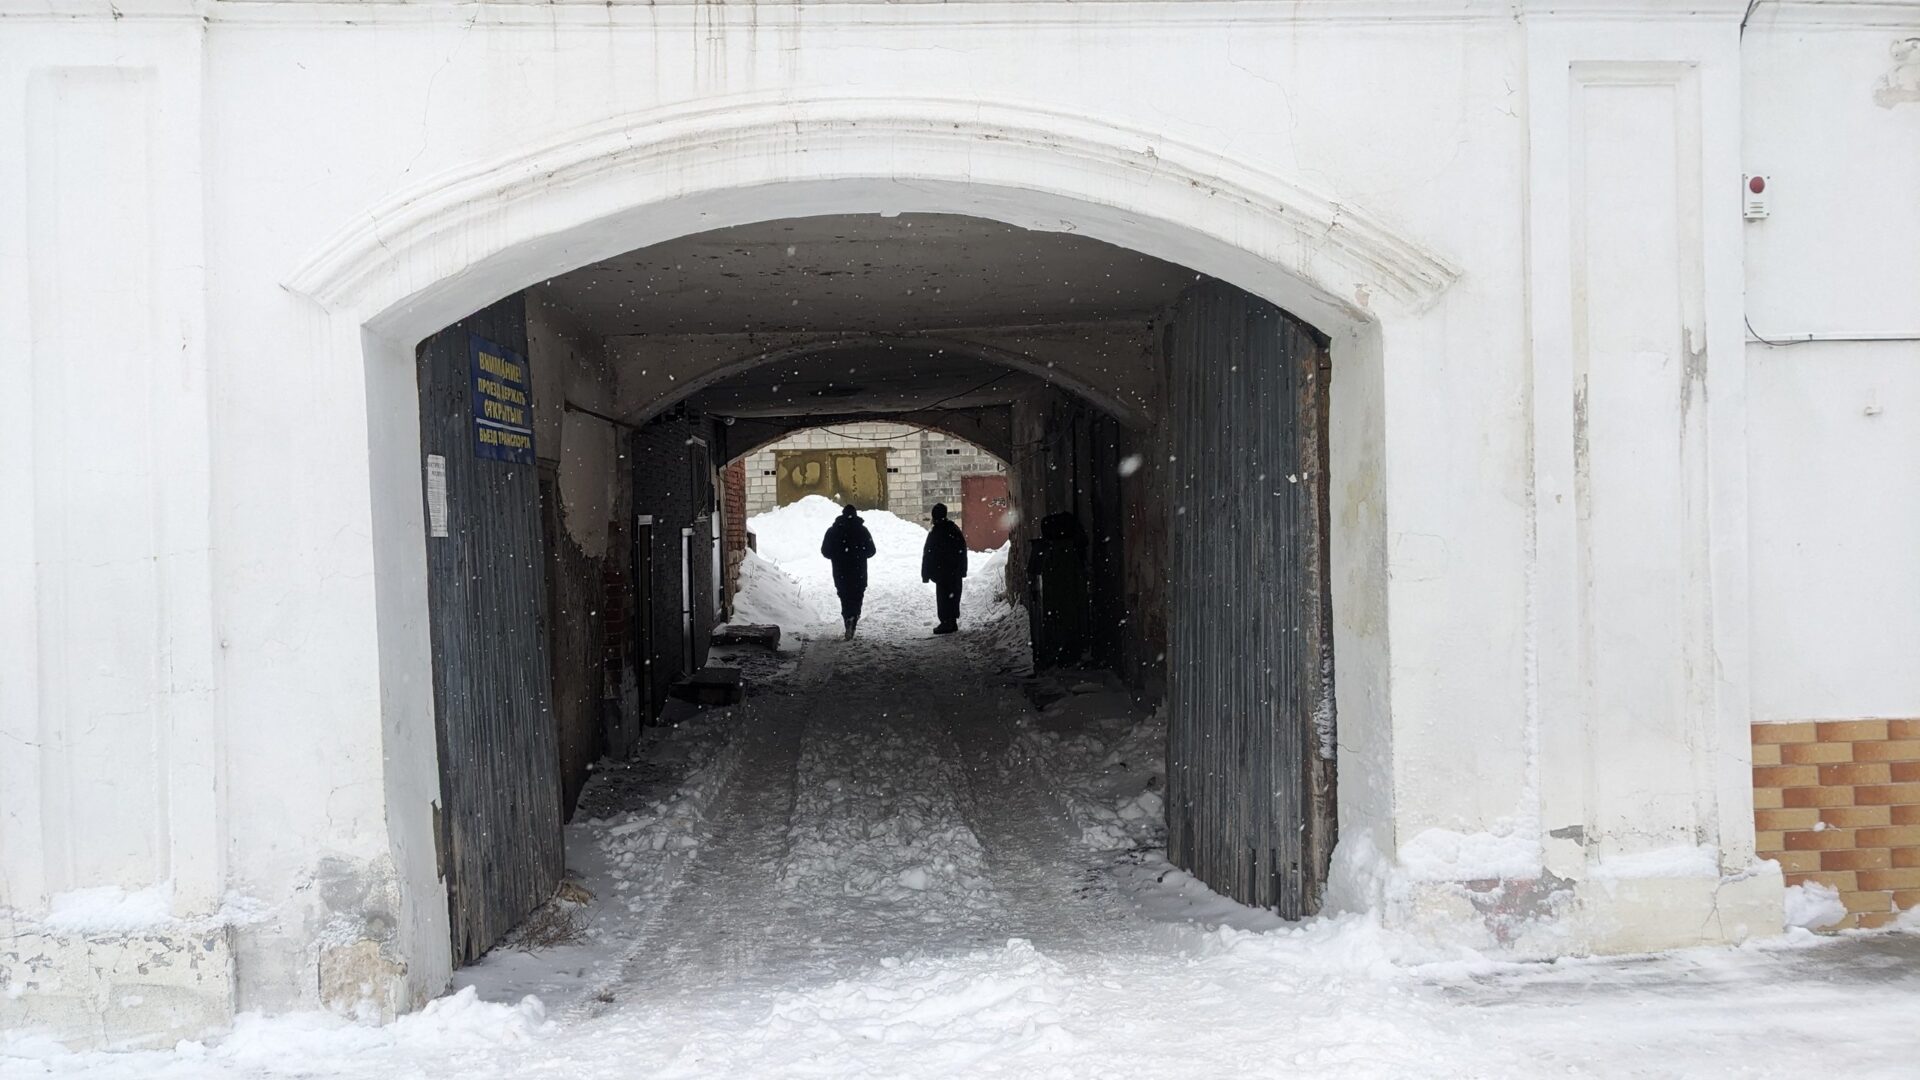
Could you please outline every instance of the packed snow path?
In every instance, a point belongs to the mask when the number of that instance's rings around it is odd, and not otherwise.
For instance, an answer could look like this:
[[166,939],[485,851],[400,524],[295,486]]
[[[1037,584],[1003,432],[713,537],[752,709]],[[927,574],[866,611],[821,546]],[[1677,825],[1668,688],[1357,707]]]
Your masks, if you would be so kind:
[[714,810],[715,830],[657,922],[663,933],[637,950],[616,985],[604,989],[598,1012],[666,996],[713,995],[748,1007],[757,996],[831,984],[886,960],[957,956],[1025,937],[1044,952],[1113,947],[1113,935],[1143,928],[1111,893],[1081,887],[1098,863],[1057,801],[1032,786],[1009,786],[1000,758],[1026,705],[1012,688],[955,640],[816,640],[777,716],[739,735],[746,743],[731,794]]

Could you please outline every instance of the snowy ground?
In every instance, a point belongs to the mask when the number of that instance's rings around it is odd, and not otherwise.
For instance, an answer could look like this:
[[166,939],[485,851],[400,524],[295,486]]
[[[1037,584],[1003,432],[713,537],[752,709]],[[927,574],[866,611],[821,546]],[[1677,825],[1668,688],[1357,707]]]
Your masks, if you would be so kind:
[[112,1078],[752,1077],[1691,1076],[1908,1076],[1920,1061],[1920,936],[1858,935],[1616,960],[1523,965],[1421,946],[1356,915],[1292,925],[1221,900],[1159,859],[1160,730],[1096,677],[1054,680],[1055,702],[1033,710],[1003,643],[1020,639],[1020,619],[992,586],[1001,556],[980,556],[964,602],[961,635],[931,639],[932,591],[917,580],[918,545],[905,522],[871,521],[880,548],[861,638],[841,643],[824,565],[801,541],[816,514],[803,510],[762,526],[754,601],[806,641],[796,655],[765,662],[746,704],[657,729],[643,764],[603,768],[567,836],[579,902],[560,905],[562,942],[503,947],[460,975],[458,993],[384,1028],[315,1015],[244,1019],[223,1041],[134,1056],[63,1055],[28,1035],[0,1040],[0,1075]]

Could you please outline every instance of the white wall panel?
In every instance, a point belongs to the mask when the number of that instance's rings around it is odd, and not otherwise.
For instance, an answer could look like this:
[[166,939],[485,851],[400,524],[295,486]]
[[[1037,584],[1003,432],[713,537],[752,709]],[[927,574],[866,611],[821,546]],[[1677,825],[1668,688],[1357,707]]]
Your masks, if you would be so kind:
[[1755,344],[1750,350],[1752,417],[1751,543],[1754,568],[1754,719],[1762,721],[1920,715],[1920,343],[1884,343],[1812,343],[1781,350]]
[[27,92],[28,257],[31,267],[33,482],[36,566],[39,733],[43,752],[42,795],[49,892],[98,885],[144,886],[166,877],[167,806],[163,778],[168,746],[156,718],[158,622],[151,397],[156,339],[150,174],[153,79],[150,71],[78,66],[35,73]]
[[1745,224],[1747,316],[1755,333],[1782,346],[1748,345],[1751,380],[1752,717],[1758,721],[1920,716],[1920,398],[1920,118],[1920,101],[1905,100],[1894,88],[1920,77],[1920,55],[1906,43],[1920,33],[1920,8],[1885,5],[1862,11],[1860,23],[1835,26],[1808,8],[1775,11],[1763,4],[1744,37],[1744,169],[1769,176],[1769,218]]
[[1704,724],[1701,680],[1708,672],[1704,427],[1705,353],[1701,267],[1699,102],[1695,68],[1688,64],[1575,64],[1572,113],[1574,447],[1582,640],[1580,661],[1588,694],[1592,817],[1603,852],[1694,842],[1693,732]]

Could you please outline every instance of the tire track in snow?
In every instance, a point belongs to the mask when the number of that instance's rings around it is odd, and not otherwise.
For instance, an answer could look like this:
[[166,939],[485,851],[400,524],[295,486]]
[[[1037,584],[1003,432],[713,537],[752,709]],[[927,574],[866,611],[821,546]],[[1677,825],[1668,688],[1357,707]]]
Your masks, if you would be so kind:
[[710,838],[629,952],[617,984],[602,994],[602,1009],[642,988],[653,993],[663,986],[691,981],[725,983],[760,962],[759,951],[746,940],[777,915],[768,896],[772,870],[784,849],[784,824],[793,802],[793,762],[804,735],[805,723],[767,716],[743,734],[742,759],[727,795],[716,803]]
[[1007,904],[1000,937],[1025,941],[1046,957],[1107,950],[1146,931],[1143,924],[1122,907],[1106,873],[1106,860],[1085,843],[1070,807],[1053,785],[1063,778],[1046,776],[1040,770],[1011,764],[1006,751],[1018,735],[1018,719],[1030,710],[1025,697],[1011,690],[975,683],[964,694],[982,700],[964,709],[950,705],[966,768],[976,831],[987,855],[990,879]]
[[[604,981],[578,1010],[588,1017],[612,1012],[633,987],[647,985],[658,966],[670,962],[687,933],[678,923],[686,906],[713,908],[717,905],[687,899],[689,891],[708,898],[721,891],[717,904],[723,911],[728,900],[723,891],[738,886],[731,864],[741,850],[756,847],[752,832],[786,819],[793,799],[793,761],[804,734],[808,696],[831,672],[831,664],[811,649],[804,653],[787,691],[752,700],[738,711],[742,729],[728,745],[725,772],[708,803],[700,808],[705,825],[693,858],[668,866],[672,880],[653,884],[659,900],[637,927],[613,978]],[[730,968],[745,959],[736,955]],[[649,866],[640,872],[659,872]]]
[[944,921],[997,911],[998,904],[987,881],[983,849],[959,800],[967,785],[951,741],[936,720],[938,710],[888,705],[889,696],[862,695],[833,721],[822,718],[799,759],[797,797],[781,881],[786,889],[820,904],[838,904],[852,917],[871,923],[907,917],[919,921]]

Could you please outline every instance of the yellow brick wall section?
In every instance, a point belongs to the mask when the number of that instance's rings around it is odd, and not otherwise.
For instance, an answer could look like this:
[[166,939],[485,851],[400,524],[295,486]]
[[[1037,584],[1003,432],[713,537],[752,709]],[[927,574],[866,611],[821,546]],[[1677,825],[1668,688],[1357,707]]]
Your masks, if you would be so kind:
[[1882,927],[1903,911],[1920,905],[1920,719],[1866,720],[1754,724],[1752,730],[1756,839],[1760,856],[1780,862],[1788,886],[1813,881],[1838,889],[1849,915],[1833,929]]

